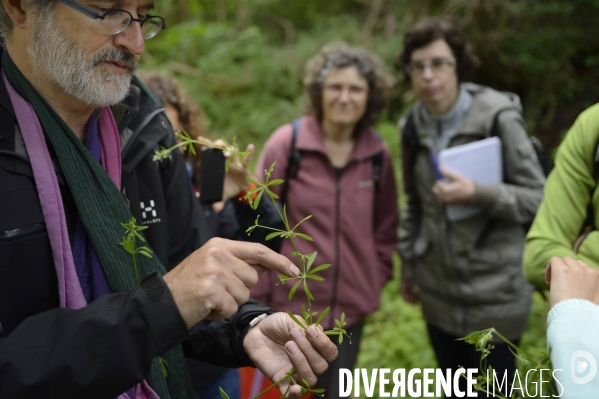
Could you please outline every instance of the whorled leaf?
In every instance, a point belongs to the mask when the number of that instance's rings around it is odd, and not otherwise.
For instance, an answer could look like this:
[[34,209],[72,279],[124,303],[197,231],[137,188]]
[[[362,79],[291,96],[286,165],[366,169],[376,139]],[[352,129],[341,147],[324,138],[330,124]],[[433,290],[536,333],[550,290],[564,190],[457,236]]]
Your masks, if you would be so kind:
[[297,318],[294,314],[288,311],[288,314],[294,322],[300,326],[301,328],[306,329],[306,328]]
[[288,297],[288,298],[290,301],[293,297],[297,289],[302,281],[301,280],[296,282],[289,292]]
[[331,267],[331,264],[323,264],[314,268],[310,273],[310,274],[314,274],[322,271],[327,269]]
[[330,307],[328,307],[324,309],[319,316],[315,324],[318,325],[322,322],[328,313],[330,309]]

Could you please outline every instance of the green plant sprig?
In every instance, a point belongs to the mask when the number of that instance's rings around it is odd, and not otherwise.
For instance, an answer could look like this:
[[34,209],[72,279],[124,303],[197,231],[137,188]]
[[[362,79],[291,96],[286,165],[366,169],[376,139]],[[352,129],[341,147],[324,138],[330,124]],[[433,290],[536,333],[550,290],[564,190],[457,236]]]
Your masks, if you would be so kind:
[[[154,161],[170,158],[172,151],[182,147],[192,155],[196,154],[194,144],[220,149],[228,155],[225,166],[227,173],[232,162],[235,161],[247,168],[251,175],[247,180],[254,185],[245,194],[242,199],[247,201],[252,209],[257,210],[264,193],[270,198],[285,227],[285,230],[260,225],[258,216],[254,224],[245,231],[250,235],[257,227],[273,231],[264,239],[269,240],[279,237],[290,240],[293,248],[292,256],[296,257],[299,263],[300,275],[296,277],[291,277],[279,275],[279,284],[284,284],[288,281],[297,280],[289,291],[288,300],[292,299],[301,284],[307,297],[307,307],[302,304],[302,313],[303,323],[292,313],[288,312],[289,316],[300,328],[305,329],[310,325],[319,326],[330,310],[329,306],[320,313],[312,310],[313,293],[309,290],[308,280],[321,281],[325,279],[317,274],[327,269],[332,265],[324,264],[313,267],[317,255],[316,251],[309,255],[300,253],[295,239],[302,239],[308,241],[315,241],[309,235],[299,232],[298,228],[307,220],[311,219],[312,215],[306,217],[292,227],[287,217],[286,204],[282,208],[277,201],[279,197],[271,188],[284,183],[284,179],[272,179],[271,175],[277,163],[274,163],[266,170],[264,180],[244,161],[249,152],[240,151],[234,137],[231,143],[223,138],[223,145],[216,145],[212,143],[193,139],[185,131],[180,131],[175,134],[181,141],[174,146],[169,148],[162,147],[153,157]],[[336,327],[323,333],[330,336],[338,336],[339,343],[343,342],[344,336],[348,338],[351,344],[351,335],[347,334],[345,327],[345,314],[342,312],[340,320],[335,320]],[[293,369],[281,379],[256,396],[257,398],[275,386],[288,379],[293,383],[298,384],[294,377],[295,371]],[[302,393],[310,392],[319,396],[324,396],[324,389],[311,389],[306,380],[299,383],[302,387]],[[224,399],[229,398],[221,388],[220,393]],[[288,390],[282,396],[287,396]]]
[[[133,217],[126,223],[120,222],[126,233],[125,236],[119,244],[124,248],[126,252],[130,254],[132,258],[133,266],[137,285],[139,286],[141,282],[140,280],[136,257],[137,254],[141,254],[149,258],[152,258],[153,254],[152,250],[146,246],[136,247],[136,240],[138,239],[143,242],[147,242],[139,232],[148,228],[148,226],[137,226],[135,217]],[[167,362],[163,357],[159,357],[161,367],[164,377],[167,378],[170,372],[170,367]]]
[[149,258],[152,258],[152,250],[146,246],[136,247],[136,240],[138,239],[143,242],[147,242],[139,232],[148,228],[147,226],[136,226],[136,220],[133,216],[127,223],[120,223],[125,230],[126,234],[122,241],[119,243],[125,250],[128,253],[132,256],[133,266],[135,274],[137,285],[140,285],[140,280],[136,257],[137,253],[143,255]]
[[[481,356],[479,366],[479,370],[487,370],[487,378],[483,375],[478,375],[474,387],[478,391],[503,399],[509,399],[501,393],[502,392],[489,392],[488,375],[493,374],[493,368],[487,365],[487,358],[495,346],[490,343],[493,337],[496,336],[508,345],[510,350],[514,355],[519,365],[519,376],[524,375],[530,370],[535,370],[532,374],[532,378],[527,379],[528,383],[526,387],[522,384],[521,377],[517,380],[520,386],[511,390],[522,392],[526,388],[526,392],[536,389],[534,385],[536,382],[535,377],[539,369],[553,369],[549,352],[543,352],[539,361],[535,359],[500,333],[494,328],[489,328],[484,330],[472,332],[460,340],[475,346],[476,351],[481,352]],[[543,390],[551,395],[557,396],[558,390],[554,382],[550,380],[545,382]],[[514,396],[510,399],[524,399],[520,396]],[[495,381],[491,380],[491,388]],[[462,377],[466,378],[463,374]]]

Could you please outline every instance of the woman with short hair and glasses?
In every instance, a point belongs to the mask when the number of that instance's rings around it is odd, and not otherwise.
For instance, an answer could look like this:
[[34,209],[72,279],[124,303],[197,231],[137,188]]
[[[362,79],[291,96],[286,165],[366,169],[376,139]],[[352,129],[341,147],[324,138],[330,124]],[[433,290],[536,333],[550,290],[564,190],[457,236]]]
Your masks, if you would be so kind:
[[[544,174],[525,129],[519,99],[515,94],[500,92],[488,87],[463,81],[480,63],[461,32],[446,21],[425,18],[406,33],[398,64],[417,97],[416,104],[401,121],[403,170],[407,202],[402,212],[399,249],[402,260],[401,294],[410,303],[421,302],[429,334],[440,368],[478,367],[481,354],[471,345],[455,340],[475,331],[493,327],[516,344],[525,330],[531,302],[532,288],[524,281],[521,264],[525,232],[523,225],[531,222],[543,196]],[[437,155],[441,150],[474,142],[496,134],[501,139],[504,182],[496,185],[482,185],[437,165]],[[515,367],[514,356],[506,345],[494,338],[495,347],[487,359],[501,377],[506,369],[511,377]],[[446,207],[455,205],[475,207],[479,209],[474,215],[449,219]]]
[[[308,100],[308,115],[277,129],[266,143],[256,170],[263,171],[277,162],[270,179],[286,179],[286,184],[271,187],[287,204],[287,215],[292,226],[308,215],[314,215],[297,229],[314,238],[314,243],[299,239],[296,243],[301,253],[308,254],[319,251],[314,265],[332,264],[320,274],[326,281],[310,283],[309,288],[314,297],[313,310],[319,312],[330,306],[330,311],[321,324],[326,330],[335,327],[334,321],[345,311],[348,332],[352,334],[351,345],[345,340],[339,348],[339,357],[318,380],[317,386],[326,389],[325,397],[338,398],[338,368],[354,368],[365,316],[378,309],[382,285],[392,277],[392,254],[395,248],[398,215],[396,186],[391,155],[388,148],[373,128],[386,104],[386,92],[394,82],[377,57],[363,49],[340,44],[326,46],[307,64],[304,85]],[[253,297],[275,308],[302,314],[302,304],[307,303],[304,289],[300,286],[291,301],[287,298],[291,285],[279,285],[276,273],[266,272],[252,291]],[[280,253],[291,256],[294,250],[290,241],[285,239]]]

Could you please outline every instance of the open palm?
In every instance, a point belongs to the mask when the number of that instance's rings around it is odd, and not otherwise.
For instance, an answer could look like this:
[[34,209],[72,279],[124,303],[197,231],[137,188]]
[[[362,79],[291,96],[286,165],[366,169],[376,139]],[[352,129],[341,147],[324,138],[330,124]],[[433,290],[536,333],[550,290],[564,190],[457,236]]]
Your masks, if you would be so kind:
[[[332,362],[337,356],[337,348],[321,330],[311,326],[306,330],[302,329],[285,313],[280,312],[267,317],[250,330],[244,341],[244,349],[257,368],[272,381],[280,381],[293,367],[296,371],[296,382],[304,379],[311,385],[315,385],[317,376],[322,374],[328,367],[328,363]],[[301,398],[301,386],[295,384],[290,387],[288,398]],[[286,379],[277,385],[282,393],[286,392],[291,381]]]

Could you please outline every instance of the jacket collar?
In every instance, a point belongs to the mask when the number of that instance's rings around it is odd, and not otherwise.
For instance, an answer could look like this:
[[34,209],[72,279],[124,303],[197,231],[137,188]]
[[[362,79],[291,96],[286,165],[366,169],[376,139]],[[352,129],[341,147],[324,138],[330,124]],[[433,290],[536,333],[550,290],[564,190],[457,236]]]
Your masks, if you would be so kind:
[[[326,156],[326,153],[321,125],[313,115],[309,115],[301,118],[296,144],[296,148],[301,151],[308,151],[321,153]],[[348,162],[355,161],[359,161],[370,158],[384,150],[385,147],[382,139],[375,130],[370,128],[359,136],[356,142],[352,153],[349,158]]]

